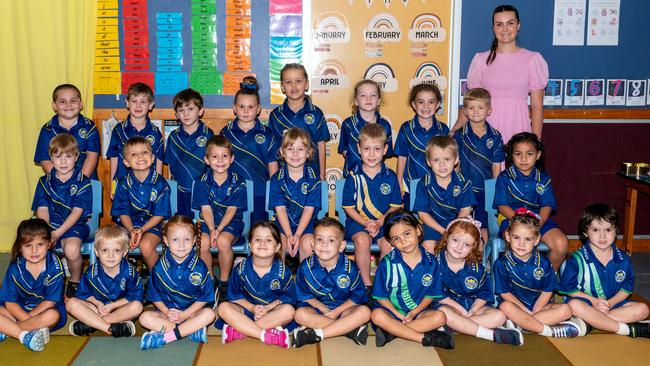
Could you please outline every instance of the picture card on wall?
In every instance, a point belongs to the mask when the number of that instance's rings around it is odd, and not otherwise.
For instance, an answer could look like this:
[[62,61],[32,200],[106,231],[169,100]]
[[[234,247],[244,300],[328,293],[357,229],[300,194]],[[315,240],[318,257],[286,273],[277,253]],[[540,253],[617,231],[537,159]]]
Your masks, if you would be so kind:
[[549,106],[562,106],[562,101],[563,79],[549,79],[547,86],[544,93],[543,104]]
[[584,86],[585,84],[583,79],[566,79],[565,82],[564,105],[576,106],[580,106],[584,105]]
[[627,80],[627,91],[626,106],[644,106],[646,103],[647,80]]
[[585,105],[589,106],[600,105],[605,105],[605,79],[586,79],[585,82]]
[[626,98],[626,79],[607,79],[607,91],[606,104],[609,106],[624,106]]

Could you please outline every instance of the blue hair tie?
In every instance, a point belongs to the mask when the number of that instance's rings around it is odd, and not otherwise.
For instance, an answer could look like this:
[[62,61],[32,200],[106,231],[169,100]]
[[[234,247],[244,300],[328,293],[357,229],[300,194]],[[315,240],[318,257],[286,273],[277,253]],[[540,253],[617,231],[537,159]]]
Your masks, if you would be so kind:
[[243,89],[253,90],[257,91],[258,90],[258,86],[253,84],[244,83],[240,83],[240,88]]

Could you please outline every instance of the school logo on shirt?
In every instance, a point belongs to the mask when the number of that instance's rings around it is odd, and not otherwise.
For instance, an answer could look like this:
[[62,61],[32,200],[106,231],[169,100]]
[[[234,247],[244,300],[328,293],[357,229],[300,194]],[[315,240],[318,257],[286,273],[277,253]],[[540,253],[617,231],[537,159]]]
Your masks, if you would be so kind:
[[207,138],[205,136],[201,136],[196,139],[196,143],[198,147],[205,147],[205,146],[207,142]]
[[71,195],[75,195],[77,193],[78,189],[77,185],[73,185],[75,184],[71,185],[70,189],[70,193]]
[[200,285],[202,281],[202,277],[201,273],[197,272],[192,272],[189,277],[190,283],[191,283],[196,286]]
[[621,270],[620,270],[615,273],[615,281],[619,283],[624,281],[626,277],[626,275],[625,271]]
[[301,185],[301,190],[302,194],[307,194],[308,190],[308,183],[306,182]]
[[155,137],[152,135],[148,135],[147,137],[146,135],[146,139],[153,147],[153,145],[155,141]]
[[537,183],[536,186],[536,192],[541,195],[545,192],[545,188],[543,184],[539,183]]
[[151,193],[150,200],[151,201],[153,202],[154,201],[157,199],[157,192],[154,188]]
[[276,290],[280,289],[280,281],[277,279],[275,279],[270,282],[270,289],[272,290]]
[[472,276],[469,276],[465,278],[465,287],[471,290],[476,289],[478,286],[478,282],[476,278]]
[[493,146],[493,140],[490,138],[486,140],[486,144],[487,148],[491,149]]
[[544,275],[544,270],[541,268],[536,268],[533,272],[533,276],[536,280],[540,280]]
[[459,186],[454,186],[452,192],[453,197],[458,197],[460,195],[461,191],[461,187]]
[[344,289],[349,287],[350,285],[350,279],[348,275],[342,274],[337,279],[337,283],[338,287]]
[[391,192],[391,188],[389,184],[385,183],[383,183],[380,187],[380,191],[383,195],[387,195]]
[[87,134],[87,130],[83,128],[78,131],[78,135],[82,138],[86,138]]
[[307,114],[304,116],[304,120],[306,124],[310,125],[314,123],[315,118],[313,114]]
[[266,141],[266,137],[262,134],[260,133],[255,135],[255,139],[256,143],[261,144],[262,144]]
[[424,287],[428,287],[431,285],[432,281],[432,275],[428,273],[427,273],[422,276],[422,284]]
[[120,281],[120,288],[121,290],[125,290],[126,281],[123,277]]

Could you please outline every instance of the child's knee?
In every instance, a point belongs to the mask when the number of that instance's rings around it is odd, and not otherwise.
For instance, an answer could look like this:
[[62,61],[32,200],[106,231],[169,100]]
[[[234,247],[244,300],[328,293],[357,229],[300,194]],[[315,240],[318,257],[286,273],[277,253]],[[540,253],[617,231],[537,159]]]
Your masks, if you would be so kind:
[[358,252],[363,252],[370,251],[371,243],[371,241],[370,236],[364,233],[359,233],[354,236],[354,237],[353,241],[355,246],[355,252],[360,251]]
[[279,308],[278,310],[284,319],[293,319],[295,315],[295,311],[294,307],[288,304],[283,304],[278,306]]
[[81,304],[81,300],[77,298],[73,297],[69,299],[65,305],[66,310],[71,313],[72,313],[76,312],[79,308],[80,306],[84,306]]
[[130,312],[134,313],[136,316],[143,312],[143,306],[142,302],[138,301],[131,301],[126,305],[129,311]]
[[377,324],[378,325],[382,325],[380,324],[385,323],[386,318],[391,316],[387,314],[386,310],[380,308],[376,308],[372,310],[371,315],[371,320],[372,322]]
[[573,311],[570,305],[568,304],[558,304],[557,307],[557,312],[562,315],[562,318],[567,319],[573,315]]
[[217,240],[217,247],[220,253],[221,252],[232,252],[232,244],[233,242],[230,237],[226,237],[222,235],[220,235]]
[[515,310],[516,306],[516,305],[509,301],[504,301],[499,304],[498,309],[507,314]]
[[56,324],[57,324],[61,317],[61,316],[60,312],[56,309],[55,308],[51,308],[42,313],[44,322],[47,327],[50,327]]

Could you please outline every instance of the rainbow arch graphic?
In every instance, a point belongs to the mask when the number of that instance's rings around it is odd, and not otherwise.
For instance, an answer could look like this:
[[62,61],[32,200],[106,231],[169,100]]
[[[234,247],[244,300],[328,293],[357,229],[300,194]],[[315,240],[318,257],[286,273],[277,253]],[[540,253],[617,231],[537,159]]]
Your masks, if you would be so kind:
[[327,90],[345,88],[349,87],[349,78],[343,65],[337,60],[328,59],[320,62],[316,68],[312,82],[310,84],[316,92],[326,92]]
[[364,74],[364,79],[370,79],[378,83],[381,89],[386,92],[393,92],[397,91],[398,85],[397,80],[395,77],[395,73],[389,65],[385,63],[375,63],[366,70]]
[[384,43],[391,42],[395,43],[400,41],[402,32],[399,28],[399,24],[396,18],[392,15],[388,13],[381,13],[374,16],[369,22],[367,26],[363,31],[364,40],[368,42]]
[[408,33],[409,40],[413,42],[443,42],[446,38],[446,30],[443,28],[441,19],[437,15],[430,13],[426,13],[416,16],[412,23]]
[[313,34],[314,40],[318,43],[348,43],[350,39],[350,33],[348,21],[342,13],[336,12],[325,12],[318,15],[313,24]]
[[414,77],[409,83],[411,87],[418,84],[427,83],[435,83],[441,91],[446,89],[447,85],[447,78],[443,74],[441,69],[435,62],[429,61],[421,64],[416,68],[415,72]]

